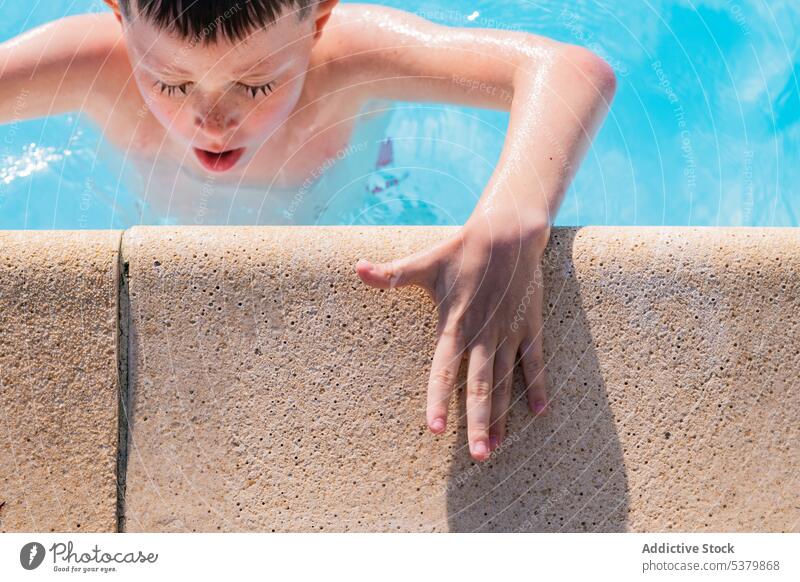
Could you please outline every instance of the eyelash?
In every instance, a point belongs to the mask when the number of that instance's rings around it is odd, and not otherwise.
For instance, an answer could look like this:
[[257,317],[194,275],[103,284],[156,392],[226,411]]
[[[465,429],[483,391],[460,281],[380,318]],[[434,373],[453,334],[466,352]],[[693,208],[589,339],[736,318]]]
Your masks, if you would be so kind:
[[237,84],[244,89],[246,93],[250,95],[253,99],[257,98],[258,94],[261,93],[265,96],[273,92],[274,88],[274,82],[270,82],[263,85],[255,86],[246,85],[241,83]]
[[[182,83],[177,85],[170,85],[161,81],[156,81],[155,85],[162,94],[166,94],[171,97],[178,92],[184,96],[188,94],[191,82]],[[265,96],[274,91],[274,81],[263,85],[256,86],[252,86],[241,83],[236,84],[246,92],[253,99],[257,98],[260,92]]]
[[176,92],[180,92],[184,96],[188,94],[188,88],[192,84],[188,82],[177,85],[170,85],[161,81],[156,81],[154,86],[158,88],[161,94],[166,94],[171,97],[175,95]]

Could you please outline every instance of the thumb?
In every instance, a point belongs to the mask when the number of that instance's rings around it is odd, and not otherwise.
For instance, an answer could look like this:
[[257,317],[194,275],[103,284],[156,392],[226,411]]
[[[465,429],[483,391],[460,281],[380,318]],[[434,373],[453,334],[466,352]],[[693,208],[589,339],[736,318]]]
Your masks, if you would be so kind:
[[410,285],[418,285],[431,292],[436,273],[436,264],[429,251],[412,255],[386,263],[375,263],[361,258],[356,265],[356,272],[363,282],[370,286],[382,289],[388,289]]

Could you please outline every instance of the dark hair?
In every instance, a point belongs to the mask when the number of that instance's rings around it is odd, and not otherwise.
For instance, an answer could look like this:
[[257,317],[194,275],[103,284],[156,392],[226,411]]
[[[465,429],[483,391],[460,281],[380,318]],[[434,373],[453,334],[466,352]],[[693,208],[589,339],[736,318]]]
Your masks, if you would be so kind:
[[202,44],[211,44],[222,38],[232,42],[242,40],[252,33],[275,22],[285,8],[295,8],[298,18],[303,19],[318,0],[119,0],[120,7],[125,17],[131,17],[133,7],[136,16],[145,18],[164,30],[175,33],[183,37],[193,39]]

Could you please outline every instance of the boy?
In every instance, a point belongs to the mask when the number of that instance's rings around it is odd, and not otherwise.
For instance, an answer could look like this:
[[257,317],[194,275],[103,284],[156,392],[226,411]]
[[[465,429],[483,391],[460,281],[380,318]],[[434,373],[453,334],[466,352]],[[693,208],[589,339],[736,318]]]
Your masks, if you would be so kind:
[[511,111],[510,124],[501,158],[471,217],[453,238],[427,251],[386,264],[358,261],[355,271],[366,284],[386,289],[411,284],[425,288],[439,307],[437,342],[428,386],[427,425],[436,435],[445,431],[447,410],[463,353],[468,356],[467,417],[470,454],[483,461],[503,442],[514,364],[522,361],[530,410],[537,415],[547,413],[543,355],[540,258],[549,237],[550,225],[578,163],[608,108],[616,87],[611,67],[587,50],[519,32],[441,27],[402,11],[367,5],[338,5],[338,0],[106,0],[114,14],[68,17],[0,45],[0,122],[12,120],[16,96],[26,94],[25,115],[34,116],[80,110],[89,115],[146,179],[159,181],[173,196],[191,201],[200,179],[242,186],[280,186],[290,191],[347,146],[354,123],[366,102],[381,99],[445,102]]

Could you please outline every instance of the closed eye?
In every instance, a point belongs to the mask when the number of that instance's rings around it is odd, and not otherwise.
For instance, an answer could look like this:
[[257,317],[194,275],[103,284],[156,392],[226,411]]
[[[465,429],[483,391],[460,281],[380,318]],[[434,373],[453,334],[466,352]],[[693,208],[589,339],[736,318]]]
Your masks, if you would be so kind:
[[242,83],[237,84],[251,97],[255,99],[259,94],[266,95],[273,92],[275,83],[274,81],[261,85],[255,86],[249,85]]
[[170,96],[174,96],[178,93],[184,96],[187,95],[192,85],[191,81],[175,85],[171,85],[161,81],[155,81],[154,87],[158,88],[161,93]]

